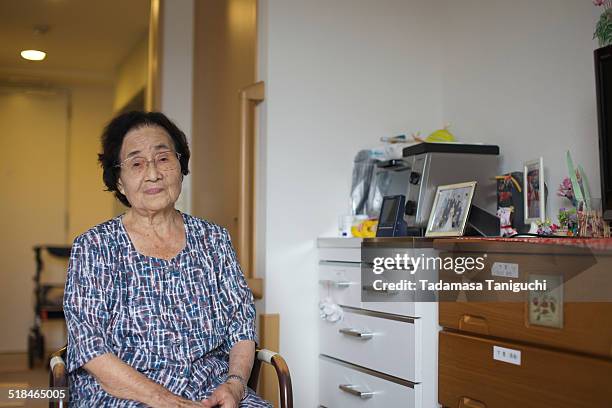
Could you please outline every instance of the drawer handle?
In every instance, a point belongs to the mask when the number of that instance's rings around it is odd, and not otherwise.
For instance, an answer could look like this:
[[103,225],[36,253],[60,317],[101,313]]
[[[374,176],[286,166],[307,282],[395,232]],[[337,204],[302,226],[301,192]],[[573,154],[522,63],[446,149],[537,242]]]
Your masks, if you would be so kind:
[[489,334],[489,330],[487,321],[485,318],[464,314],[461,318],[459,324],[459,329],[482,334]]
[[339,329],[339,333],[349,336],[358,338],[362,340],[368,340],[374,337],[374,333],[369,331],[360,331],[356,329],[350,328],[341,328],[343,329]]
[[486,408],[486,404],[480,401],[476,400],[466,397],[462,397],[460,400],[459,404],[459,408]]
[[340,289],[344,289],[349,287],[351,284],[351,282],[347,281],[324,280],[323,280],[319,280],[319,283],[324,284],[330,285]]
[[379,290],[374,289],[374,286],[364,285],[362,286],[362,290],[367,292],[382,293],[395,293],[398,291],[393,291],[393,292],[386,288]]
[[374,396],[374,392],[370,391],[359,391],[357,385],[347,384],[341,384],[338,388],[343,391],[354,396],[358,397],[362,399],[369,399],[373,397]]

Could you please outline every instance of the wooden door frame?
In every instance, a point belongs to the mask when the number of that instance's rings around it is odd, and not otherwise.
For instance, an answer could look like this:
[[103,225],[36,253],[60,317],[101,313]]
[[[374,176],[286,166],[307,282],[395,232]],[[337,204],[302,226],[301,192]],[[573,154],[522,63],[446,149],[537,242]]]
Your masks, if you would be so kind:
[[162,71],[161,63],[163,54],[163,12],[164,0],[150,0],[150,16],[149,21],[148,44],[147,81],[145,96],[145,109],[148,111],[161,111]]
[[251,109],[265,100],[265,85],[263,81],[259,81],[240,90],[240,140],[239,179],[238,232],[237,253],[245,276],[255,298],[259,299],[263,298],[263,279],[255,277],[256,253],[256,191],[255,187],[257,156],[257,115],[253,116],[254,120],[249,120],[251,116]]

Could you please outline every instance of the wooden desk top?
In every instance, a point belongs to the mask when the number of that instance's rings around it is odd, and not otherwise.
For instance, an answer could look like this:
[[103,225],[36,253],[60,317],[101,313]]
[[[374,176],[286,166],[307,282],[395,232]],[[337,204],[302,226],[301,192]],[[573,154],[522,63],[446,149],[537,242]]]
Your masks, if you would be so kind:
[[474,252],[513,253],[538,254],[575,255],[583,255],[594,254],[606,256],[612,256],[612,238],[539,238],[535,237],[517,238],[510,238],[494,237],[490,238],[470,237],[435,239],[433,244],[435,249],[447,251]]
[[373,238],[364,238],[363,243],[363,247],[374,248],[432,248],[434,240],[434,238],[428,237],[375,237]]

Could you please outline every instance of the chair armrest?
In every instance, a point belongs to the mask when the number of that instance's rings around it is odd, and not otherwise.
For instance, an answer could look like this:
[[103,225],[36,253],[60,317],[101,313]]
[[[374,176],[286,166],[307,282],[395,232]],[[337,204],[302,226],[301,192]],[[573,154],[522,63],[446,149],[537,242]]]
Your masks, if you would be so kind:
[[51,386],[55,388],[56,387],[60,388],[67,386],[67,374],[66,370],[65,363],[61,357],[53,357],[50,362],[51,370]]
[[68,375],[64,358],[66,351],[65,347],[51,355],[50,364],[50,387],[68,387]]
[[[293,408],[292,384],[289,370],[285,360],[280,354],[266,349],[261,349],[256,351],[256,358],[254,368],[255,370],[255,365],[259,366],[261,362],[272,365],[276,372],[278,379],[280,395],[280,408]],[[249,386],[253,387],[251,382],[249,382]],[[258,378],[255,378],[255,385]]]
[[[66,353],[66,347],[64,347],[51,355],[50,363],[49,386],[52,388],[68,388],[68,375],[64,358]],[[49,408],[62,408],[68,405],[62,401],[56,402],[51,400],[49,403]]]

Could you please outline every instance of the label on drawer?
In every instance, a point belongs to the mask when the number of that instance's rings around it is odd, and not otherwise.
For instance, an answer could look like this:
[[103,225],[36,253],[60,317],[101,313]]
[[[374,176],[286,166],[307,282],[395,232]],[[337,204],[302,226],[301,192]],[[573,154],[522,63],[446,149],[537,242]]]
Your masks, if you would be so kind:
[[493,359],[516,365],[521,365],[521,351],[502,347],[498,346],[493,346]]
[[519,278],[519,269],[518,264],[514,263],[510,263],[494,262],[491,268],[491,272],[492,276],[504,277],[515,278]]

